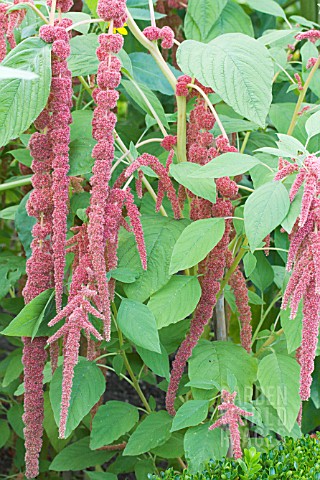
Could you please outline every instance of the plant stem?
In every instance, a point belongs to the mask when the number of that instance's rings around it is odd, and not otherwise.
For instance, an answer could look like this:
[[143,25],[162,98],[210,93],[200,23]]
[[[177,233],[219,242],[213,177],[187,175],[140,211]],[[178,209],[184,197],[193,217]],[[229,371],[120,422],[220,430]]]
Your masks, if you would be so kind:
[[227,336],[226,321],[225,312],[224,295],[222,294],[218,299],[215,308],[216,326],[215,324],[216,336],[216,340],[219,341],[225,341],[227,340]]
[[57,0],[52,0],[50,13],[49,18],[49,24],[53,26],[54,24],[55,15],[56,5]]
[[19,4],[22,6],[28,6],[42,19],[44,23],[48,24],[49,23],[45,16],[42,13],[35,5],[29,2]]
[[224,277],[223,281],[221,282],[220,289],[217,295],[216,296],[217,299],[219,299],[223,292],[225,287],[228,283],[239,264],[242,259],[247,252],[248,241],[246,237],[240,249],[231,266]]
[[148,50],[171,85],[174,91],[177,83],[176,78],[163,58],[156,44],[148,40],[144,35],[134,20],[132,16],[127,9],[127,24],[130,30],[135,37],[141,44],[143,46]]
[[178,110],[177,121],[177,158],[179,163],[187,161],[186,142],[187,142],[186,137],[186,97],[177,96],[177,106]]
[[155,13],[154,11],[153,0],[149,0],[149,5],[150,15],[151,25],[152,27],[156,27]]
[[277,301],[281,298],[282,294],[280,293],[278,293],[274,298],[263,315],[262,314],[261,319],[258,325],[252,338],[252,345],[253,345],[256,339],[263,324],[269,313]]
[[320,56],[319,56],[317,61],[310,72],[310,73],[300,93],[292,119],[287,133],[288,135],[292,135],[298,118],[298,115],[300,111],[308,89],[314,76],[316,72],[320,66]]
[[31,183],[31,175],[29,178],[25,178],[18,180],[6,183],[0,184],[0,191],[3,191],[18,187],[20,187],[26,185],[30,185]]
[[81,84],[84,88],[90,95],[91,97],[92,95],[92,90],[89,85],[86,81],[83,76],[78,76],[78,78]]
[[220,119],[217,113],[210,100],[203,90],[197,85],[191,83],[187,85],[189,86],[187,87],[192,88],[198,91],[204,99],[205,100],[207,105],[211,111],[217,123],[224,138],[229,141],[229,139],[224,128]]
[[285,331],[281,328],[279,331],[275,332],[273,332],[270,336],[257,352],[254,355],[254,357],[257,357],[277,339],[277,337],[281,336],[284,332]]
[[240,153],[243,154],[246,148],[249,138],[251,134],[251,131],[247,131],[249,132],[246,132],[241,148]]
[[122,333],[116,322],[117,310],[114,302],[112,306],[113,310],[113,316],[114,320],[117,330],[119,341],[120,348],[120,352],[123,358],[125,366],[132,381],[133,385],[139,396],[142,402],[148,413],[153,412],[143,392],[142,391],[138,381],[132,369],[125,352],[123,349],[124,342]]
[[131,78],[130,79],[131,81],[137,90],[149,109],[157,123],[164,137],[168,135],[167,134],[166,130],[163,125],[158,115],[146,96],[142,90],[136,82]]

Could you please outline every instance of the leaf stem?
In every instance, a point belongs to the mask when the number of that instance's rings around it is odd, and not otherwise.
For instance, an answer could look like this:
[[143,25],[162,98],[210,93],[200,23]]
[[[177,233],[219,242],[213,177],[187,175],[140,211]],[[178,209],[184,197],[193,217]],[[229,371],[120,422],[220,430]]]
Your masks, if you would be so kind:
[[23,9],[25,7],[23,6],[28,6],[42,19],[44,23],[48,24],[49,22],[45,16],[42,13],[35,5],[30,2],[26,2],[19,4],[15,5],[15,6],[19,5],[20,7],[20,4]]
[[49,17],[49,24],[53,26],[54,25],[55,15],[56,6],[57,0],[52,0],[50,12]]
[[252,338],[252,345],[253,345],[256,339],[265,320],[273,307],[276,303],[282,296],[281,292],[279,292],[274,298],[271,302],[267,309],[261,317],[261,319],[258,325]]
[[292,119],[288,130],[287,135],[292,135],[295,128],[298,117],[298,115],[300,111],[308,89],[314,76],[316,72],[320,66],[320,56],[319,56],[317,61],[310,72],[306,81],[300,93],[297,104],[296,105]]
[[178,113],[177,118],[177,158],[179,163],[187,161],[186,142],[187,144],[186,132],[187,134],[186,121],[186,97],[176,96],[177,102]]
[[138,381],[133,371],[129,362],[125,351],[123,348],[124,342],[122,333],[116,321],[117,311],[114,301],[112,305],[113,312],[113,316],[117,331],[118,335],[120,348],[120,352],[123,358],[125,366],[132,381],[132,383],[148,413],[153,412],[143,392],[142,391]]
[[187,87],[192,88],[198,91],[204,99],[205,100],[207,105],[211,111],[217,123],[224,138],[229,142],[229,138],[228,137],[221,121],[217,113],[210,100],[203,90],[197,85],[191,83],[187,85],[189,86]]
[[0,191],[3,191],[18,187],[20,187],[26,185],[30,185],[31,183],[31,176],[29,177],[14,181],[1,184],[0,185]]
[[156,27],[155,13],[154,10],[153,0],[149,0],[149,5],[150,15],[151,25],[152,27]]
[[92,95],[92,90],[89,85],[86,81],[83,76],[78,76],[78,78],[81,84],[84,88],[90,95],[91,97]]
[[238,266],[240,262],[244,256],[247,252],[248,241],[246,237],[240,249],[231,266],[224,277],[223,281],[221,282],[220,289],[216,297],[218,300],[220,297],[223,293],[224,289]]
[[280,330],[276,332],[272,332],[272,333],[266,341],[261,347],[254,355],[254,357],[257,357],[277,339],[277,337],[281,336],[284,332],[283,328],[280,329]]

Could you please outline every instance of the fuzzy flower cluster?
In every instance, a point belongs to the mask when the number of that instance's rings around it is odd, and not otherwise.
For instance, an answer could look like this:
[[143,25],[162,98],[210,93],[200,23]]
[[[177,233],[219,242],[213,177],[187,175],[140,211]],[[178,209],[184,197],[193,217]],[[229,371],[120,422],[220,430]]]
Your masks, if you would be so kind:
[[[15,10],[8,12],[10,5],[3,3],[0,6],[0,63],[6,55],[6,40],[7,40],[12,50],[16,45],[16,43],[14,35],[14,31],[22,22],[26,14],[26,10],[24,9]],[[13,4],[23,3],[28,0],[14,0]]]
[[299,354],[299,362],[301,366],[300,383],[300,392],[301,400],[306,401],[310,396],[310,389],[312,381],[312,373],[314,369],[314,360],[317,346],[320,321],[320,230],[320,202],[319,198],[320,159],[313,155],[307,157],[301,167],[280,159],[280,169],[274,180],[280,180],[293,173],[297,173],[290,192],[290,200],[293,201],[304,182],[304,187],[300,215],[290,235],[290,245],[286,269],[292,273],[282,300],[282,308],[284,309],[290,306],[292,320],[296,317],[300,302],[303,301],[303,319],[302,342]]
[[98,0],[97,12],[100,18],[107,22],[113,21],[113,26],[116,28],[121,28],[125,23],[127,18],[126,11],[126,0]]
[[225,411],[224,415],[213,424],[209,429],[210,430],[226,425],[228,425],[230,432],[231,441],[234,459],[242,458],[241,441],[240,434],[239,425],[244,425],[241,416],[253,416],[253,414],[242,409],[236,406],[234,403],[237,394],[236,392],[232,393],[232,394],[225,390],[221,392],[223,401],[218,407],[218,411]]
[[304,32],[300,33],[294,37],[299,41],[304,40],[308,40],[312,42],[312,43],[316,43],[316,41],[320,39],[320,30],[316,30],[312,29],[311,30]]
[[71,73],[68,68],[67,59],[70,55],[69,34],[65,29],[73,23],[70,19],[65,19],[53,26],[45,25],[40,28],[40,36],[46,43],[52,43],[52,74],[51,87],[47,107],[37,119],[36,124],[40,130],[46,128],[51,142],[52,154],[52,187],[54,208],[53,213],[53,230],[52,243],[54,259],[54,269],[57,309],[60,310],[62,302],[64,272],[65,264],[65,248],[67,225],[69,179],[68,175],[69,165],[70,125],[72,121],[70,110],[72,106],[72,82]]
[[[57,0],[56,3],[56,10],[60,11],[63,13],[65,13],[69,11],[73,5],[73,0]],[[52,0],[47,0],[47,4],[49,8],[50,7],[52,6]]]
[[188,3],[188,0],[181,1],[179,0],[168,0],[168,6],[171,8],[182,9],[186,7]]
[[[105,316],[104,327],[104,333],[106,340],[110,340],[111,326],[109,289],[106,274],[105,252],[106,246],[106,210],[108,203],[108,197],[110,193],[109,182],[111,178],[111,168],[114,157],[114,142],[113,133],[116,123],[116,116],[113,110],[116,106],[119,95],[115,89],[119,86],[121,79],[121,63],[116,56],[123,46],[123,38],[118,34],[100,34],[99,39],[99,46],[97,52],[99,63],[97,78],[98,87],[94,92],[94,99],[98,106],[94,109],[93,123],[93,137],[97,142],[91,155],[95,160],[91,182],[92,187],[90,205],[88,213],[89,218],[88,233],[90,254],[98,291],[101,311]],[[119,19],[122,14],[122,2],[112,2],[99,2],[98,7],[104,11],[104,15],[100,14],[103,18],[110,20],[111,13],[115,19],[116,12],[112,11],[119,5]]]
[[143,33],[148,40],[152,41],[156,41],[161,40],[161,47],[165,49],[169,49],[173,47],[174,43],[174,33],[172,29],[170,27],[166,26],[159,28],[155,26],[151,26],[144,29]]

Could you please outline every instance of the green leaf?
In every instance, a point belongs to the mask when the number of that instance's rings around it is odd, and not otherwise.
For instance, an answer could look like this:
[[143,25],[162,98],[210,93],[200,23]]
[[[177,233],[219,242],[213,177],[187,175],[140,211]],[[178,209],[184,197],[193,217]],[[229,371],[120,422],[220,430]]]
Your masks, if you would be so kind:
[[[52,446],[56,452],[60,452],[67,444],[70,439],[59,439],[59,430],[55,421],[53,412],[50,401],[49,391],[44,391],[44,419],[43,423],[44,429]],[[49,365],[51,371],[51,366],[49,363],[46,365]]]
[[122,455],[132,456],[139,455],[165,443],[170,438],[170,430],[172,423],[172,417],[165,411],[160,411],[155,413],[152,413],[145,418],[140,424],[131,436],[125,449]]
[[[138,82],[143,83],[153,91],[157,91],[163,94],[168,95],[173,95],[173,89],[169,82],[159,68],[152,56],[146,53],[140,52],[134,52],[129,55],[131,62],[132,62],[133,74],[134,77]],[[175,75],[179,75],[179,72],[168,64],[168,66]]]
[[24,439],[24,434],[23,430],[24,428],[24,424],[22,418],[23,412],[23,408],[22,404],[15,403],[7,412],[7,418],[9,423],[14,431],[20,438]]
[[32,235],[32,229],[36,222],[36,219],[33,217],[29,217],[26,210],[26,204],[29,198],[29,194],[27,194],[21,201],[16,212],[15,219],[15,228],[17,231],[19,239],[23,246],[27,259],[31,256],[31,248],[30,246],[33,238]]
[[80,111],[72,112],[73,123],[71,124],[70,137],[70,149],[69,153],[70,167],[68,174],[70,176],[76,176],[91,173],[94,162],[94,160],[91,155],[93,147],[95,146],[96,142],[92,137],[92,122],[93,112],[88,110]]
[[289,235],[292,231],[292,230],[301,211],[302,197],[303,197],[304,189],[300,188],[297,194],[292,202],[291,202],[288,214],[287,215],[281,223],[281,225],[286,231]]
[[237,380],[236,390],[241,401],[251,401],[252,385],[256,378],[257,372],[257,361],[253,358],[240,346],[227,342],[222,342],[218,341],[214,342],[205,341],[201,340],[194,350],[192,356],[189,361],[189,372],[190,384],[207,390],[214,389],[218,383],[220,389],[229,388],[229,379],[230,375],[234,375]]
[[274,272],[272,267],[267,259],[265,255],[262,251],[258,251],[254,255],[257,261],[256,267],[250,275],[250,279],[262,292],[268,288],[272,283],[274,279]]
[[190,472],[195,474],[203,470],[206,464],[211,460],[219,460],[226,456],[229,446],[229,440],[226,432],[218,428],[211,431],[209,429],[210,423],[206,423],[189,429],[186,433],[184,441],[185,454]]
[[174,432],[171,436],[164,444],[158,447],[154,448],[151,452],[162,458],[167,459],[182,457],[184,454],[184,450],[183,443],[184,435],[180,432]]
[[262,0],[245,0],[245,4],[246,3],[254,10],[267,14],[285,19],[286,19],[286,16],[284,11],[281,7],[276,1],[272,0],[263,0],[263,2],[260,1]]
[[191,177],[198,178],[208,178],[206,179],[220,178],[226,176],[233,176],[245,173],[257,165],[262,164],[258,158],[244,154],[242,154],[235,152],[229,152],[219,156],[200,168],[197,172],[192,174]]
[[[105,379],[99,367],[94,363],[80,357],[79,362],[75,367],[70,402],[66,427],[65,437],[67,438],[78,425],[85,416],[89,413],[91,409],[99,400],[105,389]],[[62,377],[63,367],[61,366],[56,369],[51,382],[50,391],[50,399],[55,419],[57,426],[60,422],[61,390],[62,390]],[[85,468],[90,465],[81,468]]]
[[24,70],[17,69],[15,68],[5,67],[1,65],[0,66],[0,80],[15,79],[30,80],[34,80],[38,78],[38,75],[34,73]]
[[86,34],[88,35],[75,36],[70,40],[71,54],[68,60],[68,68],[71,70],[73,78],[75,76],[96,74],[97,72],[99,62],[96,55],[96,50],[99,46],[97,34]]
[[[244,11],[241,7],[232,0],[228,0],[226,5],[221,14],[216,22],[211,28],[207,38],[207,42],[223,34],[232,33],[241,33],[254,37],[254,32],[251,20],[249,16]],[[194,38],[195,40],[198,38]],[[223,124],[225,126],[224,121]]]
[[124,289],[127,296],[136,300],[143,302],[162,287],[170,280],[169,267],[173,248],[181,233],[189,222],[188,220],[178,220],[151,215],[142,215],[141,218],[146,246],[148,262],[148,267],[147,271],[142,270],[141,263],[137,250],[135,238],[132,233],[122,230],[120,233],[118,255],[119,261],[118,268],[129,268],[139,273],[139,277],[135,283],[124,285]]
[[[86,21],[90,20],[92,18],[87,13],[79,12],[68,12],[62,14],[62,18],[67,18],[72,20],[73,24],[75,24],[79,22]],[[72,29],[83,34],[85,34],[88,32],[90,25],[89,23],[84,23],[86,24],[79,25],[75,27]],[[55,14],[55,18],[59,18],[59,14]]]
[[204,259],[207,255],[219,242],[224,234],[225,226],[225,221],[221,218],[212,218],[195,221],[184,230],[175,245],[173,250],[170,267],[170,273],[173,274],[181,270],[184,270],[197,264]]
[[171,324],[176,323],[190,315],[196,307],[201,297],[201,288],[198,279],[195,277],[190,276],[174,275],[165,286],[153,295],[151,297],[148,303],[148,306],[153,313],[156,319],[158,329],[160,329]]
[[96,465],[100,465],[110,460],[114,456],[115,452],[103,451],[94,451],[90,449],[89,444],[90,437],[85,437],[63,449],[54,459],[48,469],[59,472],[62,471],[76,471],[91,467]]
[[155,317],[149,308],[141,302],[124,298],[121,303],[117,317],[117,321],[120,328],[124,335],[136,345],[149,350],[161,353],[159,338]]
[[86,474],[89,478],[91,480],[117,480],[117,476],[115,474],[107,472],[95,472],[87,471]]
[[216,202],[216,186],[214,181],[210,178],[193,178],[193,175],[202,170],[200,166],[196,164],[188,162],[184,162],[179,164],[172,164],[170,167],[170,173],[175,180],[196,195],[202,198],[204,198],[214,203]]
[[153,118],[153,114],[143,96],[147,98],[148,102],[153,108],[156,113],[164,126],[164,127],[169,128],[168,122],[162,105],[160,101],[154,93],[145,85],[137,82],[133,82],[128,80],[122,80],[122,84],[126,92],[132,99],[142,110]]
[[31,167],[32,160],[33,160],[29,150],[24,148],[20,148],[20,149],[11,150],[7,153],[9,153],[17,160],[24,165]]
[[280,313],[281,325],[284,330],[285,335],[287,344],[287,349],[289,354],[295,351],[301,345],[302,337],[302,320],[303,316],[302,311],[302,303],[300,303],[297,314],[294,319],[290,319],[290,315],[291,311],[289,307],[285,310],[281,310]]
[[152,371],[154,373],[159,376],[163,377],[169,380],[170,376],[169,358],[166,350],[162,344],[160,343],[161,353],[159,353],[145,349],[141,347],[136,347],[136,349],[143,361]]
[[300,367],[295,359],[281,354],[271,353],[263,358],[259,363],[258,372],[258,378],[262,392],[266,396],[270,403],[275,409],[283,425],[290,431],[293,427],[296,421],[299,411],[301,402],[299,394],[299,377]]
[[177,412],[173,420],[171,431],[172,432],[189,427],[197,425],[203,421],[207,418],[209,402],[205,400],[190,400],[182,405]]
[[250,252],[249,252],[244,256],[243,260],[246,277],[249,277],[256,267],[257,261],[256,257]]
[[[150,18],[150,13],[149,9],[141,8],[129,8],[129,12],[130,12],[132,16],[135,20],[150,21],[151,17]],[[155,18],[156,20],[159,19],[164,18],[167,16],[165,14],[161,14],[155,11],[154,14],[155,14]]]
[[284,185],[280,182],[269,182],[258,188],[248,199],[245,204],[244,213],[244,221],[246,233],[250,244],[251,251],[254,251],[268,234],[272,232],[285,218],[289,210],[290,204],[289,195]]
[[25,273],[25,268],[26,264],[24,258],[13,255],[8,252],[7,255],[4,254],[0,256],[0,298],[5,297],[9,291],[15,284],[18,279]]
[[5,329],[1,333],[2,335],[11,336],[21,336],[32,337],[36,336],[36,334],[44,317],[44,313],[49,301],[52,297],[53,291],[52,289],[48,289],[43,292],[36,297],[27,304]]
[[39,77],[33,80],[20,79],[9,79],[0,81],[0,147],[8,143],[10,139],[19,137],[32,123],[38,116],[46,104],[50,89],[51,75],[51,63],[50,46],[44,42],[39,38],[33,37],[23,41],[8,54],[2,62],[1,66],[15,68],[37,74]]
[[90,448],[94,450],[110,444],[119,439],[121,436],[130,431],[139,420],[139,414],[137,408],[127,403],[118,401],[109,401],[104,405],[100,406],[92,422],[92,429],[90,437]]
[[0,419],[0,448],[1,448],[6,444],[10,437],[10,429],[7,422],[3,419]]
[[[268,114],[272,98],[272,80],[274,71],[272,61],[266,48],[256,40],[241,33],[232,33],[219,36],[206,45],[192,40],[188,40],[182,43],[178,50],[178,63],[184,73],[197,78],[203,85],[211,87],[229,105],[239,114],[263,127],[265,126],[267,114]],[[234,92],[242,92],[240,95]]]
[[308,140],[309,140],[316,135],[320,134],[320,110],[309,117],[305,125],[308,136]]
[[2,386],[5,387],[9,385],[10,383],[19,377],[23,370],[22,359],[22,354],[21,350],[15,350],[10,354],[9,354],[7,358],[10,357],[10,361],[6,369],[5,375],[3,379]]
[[198,41],[206,42],[211,39],[210,33],[212,27],[218,19],[227,3],[227,0],[189,0],[184,27],[187,39],[200,40]]

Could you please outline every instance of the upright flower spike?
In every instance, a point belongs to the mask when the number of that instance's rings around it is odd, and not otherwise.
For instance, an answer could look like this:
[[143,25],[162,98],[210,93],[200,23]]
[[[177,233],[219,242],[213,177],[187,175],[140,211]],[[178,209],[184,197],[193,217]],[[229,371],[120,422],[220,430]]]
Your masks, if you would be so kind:
[[224,389],[221,393],[223,401],[218,407],[218,411],[225,411],[224,415],[219,419],[215,423],[209,427],[209,431],[224,425],[228,425],[230,432],[231,441],[234,459],[242,458],[241,441],[240,434],[239,425],[243,425],[243,420],[242,422],[241,416],[253,416],[253,414],[237,407],[234,403],[235,398],[237,394],[236,392],[232,393],[232,394],[225,390]]
[[[52,187],[54,208],[53,213],[53,247],[56,305],[58,312],[61,308],[64,276],[66,236],[67,226],[69,180],[68,174],[69,168],[69,159],[70,125],[72,121],[70,110],[72,103],[72,85],[71,74],[67,64],[67,59],[70,54],[69,35],[65,28],[73,23],[69,20],[64,18],[63,23],[53,27],[45,26],[40,29],[40,36],[43,40],[52,44],[52,77],[50,94],[46,112],[52,113],[49,117],[48,132],[51,141],[53,157],[52,165],[53,169],[52,177],[53,181]],[[66,11],[68,5],[64,0],[59,7]]]
[[[110,298],[106,272],[105,252],[106,246],[106,218],[105,214],[108,202],[108,197],[110,192],[109,183],[111,176],[111,168],[114,157],[114,144],[113,133],[116,122],[116,116],[112,111],[116,106],[118,94],[115,89],[119,86],[121,79],[121,63],[115,55],[120,51],[123,45],[123,40],[120,34],[101,34],[98,39],[100,45],[97,50],[97,56],[100,62],[97,77],[98,88],[94,93],[94,98],[97,104],[95,110],[92,124],[93,128],[93,136],[98,142],[91,153],[95,161],[91,183],[92,188],[90,206],[88,213],[89,219],[88,229],[89,249],[98,292],[101,309],[105,317],[104,324],[104,331],[105,339],[109,342],[111,333]],[[100,17],[105,21],[112,22],[115,28],[121,28],[126,20],[126,0],[99,0],[97,10]]]

